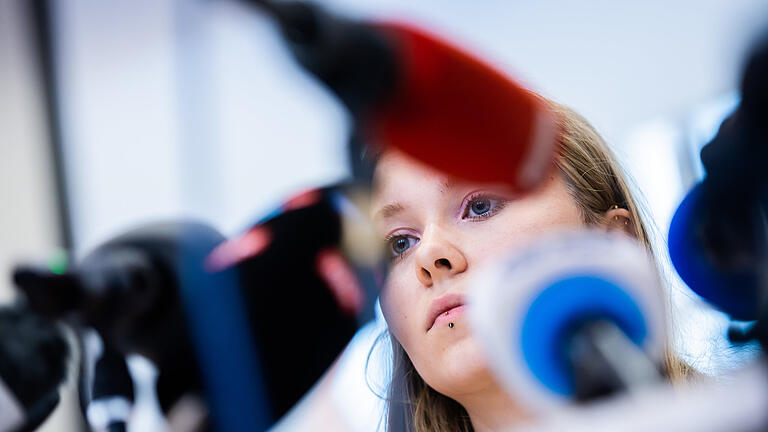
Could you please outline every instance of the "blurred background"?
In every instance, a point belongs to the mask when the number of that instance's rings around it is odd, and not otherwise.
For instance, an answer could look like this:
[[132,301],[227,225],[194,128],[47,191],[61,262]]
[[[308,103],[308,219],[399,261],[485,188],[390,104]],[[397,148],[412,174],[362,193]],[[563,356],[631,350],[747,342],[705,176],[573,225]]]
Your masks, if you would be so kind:
[[[306,187],[331,183],[348,175],[344,150],[348,121],[344,109],[329,93],[295,65],[270,20],[238,2],[219,0],[66,0],[46,1],[0,0],[0,201],[0,273],[8,276],[11,265],[25,259],[58,261],[80,257],[111,236],[147,221],[189,217],[209,223],[228,235],[238,234],[290,194]],[[658,229],[658,254],[666,261],[666,230],[674,210],[691,184],[703,175],[697,154],[738,101],[735,92],[745,54],[757,33],[768,25],[768,3],[763,0],[690,0],[629,3],[598,0],[587,2],[547,1],[533,2],[433,0],[327,0],[318,2],[352,17],[405,20],[419,24],[463,45],[543,95],[573,107],[590,121],[611,145],[639,188]],[[735,356],[722,338],[726,320],[699,301],[668,271],[678,350],[685,360],[707,374],[731,369],[751,354],[749,346]],[[365,360],[380,326],[373,324],[363,329],[340,363],[341,372],[335,382],[346,420],[357,431],[377,428],[380,405],[365,380]],[[47,430],[77,430],[79,421],[68,399],[42,429]],[[161,430],[163,425],[152,413],[152,397],[140,398],[147,407],[135,430]],[[131,371],[151,381],[151,366],[134,358]],[[0,300],[9,301],[14,294],[7,276],[0,279]]]

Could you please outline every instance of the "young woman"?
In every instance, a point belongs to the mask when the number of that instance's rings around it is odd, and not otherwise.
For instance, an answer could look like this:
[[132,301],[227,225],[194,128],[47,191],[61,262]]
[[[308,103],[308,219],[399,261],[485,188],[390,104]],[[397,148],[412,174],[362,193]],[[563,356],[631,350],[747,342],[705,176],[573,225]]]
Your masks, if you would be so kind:
[[[500,430],[531,420],[519,403],[506,394],[490,372],[461,310],[452,313],[449,326],[429,312],[434,299],[447,295],[460,299],[468,292],[467,279],[482,262],[537,235],[557,228],[595,226],[621,231],[635,238],[651,251],[648,233],[619,166],[601,138],[583,118],[569,109],[554,103],[548,103],[559,121],[560,132],[556,169],[537,190],[519,197],[512,197],[483,185],[457,182],[394,151],[385,152],[379,159],[375,173],[372,213],[377,232],[385,239],[391,261],[385,285],[380,298],[394,352],[392,381],[388,391],[388,427],[390,431],[481,431]],[[668,379],[678,380],[691,370],[669,353],[666,366]]]

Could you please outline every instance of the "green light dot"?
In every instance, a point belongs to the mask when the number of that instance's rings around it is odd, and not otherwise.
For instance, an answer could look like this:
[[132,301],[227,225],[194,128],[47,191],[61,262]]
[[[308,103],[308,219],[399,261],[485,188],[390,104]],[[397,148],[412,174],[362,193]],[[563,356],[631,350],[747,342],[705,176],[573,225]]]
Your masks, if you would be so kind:
[[57,250],[51,257],[48,263],[48,267],[51,272],[55,274],[61,275],[65,273],[67,269],[68,265],[68,256],[65,250]]

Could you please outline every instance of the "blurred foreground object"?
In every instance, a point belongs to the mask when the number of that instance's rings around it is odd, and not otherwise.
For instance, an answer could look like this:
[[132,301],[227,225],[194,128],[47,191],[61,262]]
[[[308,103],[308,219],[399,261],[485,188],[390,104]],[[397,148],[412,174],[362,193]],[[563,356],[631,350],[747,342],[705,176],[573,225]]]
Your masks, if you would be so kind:
[[721,381],[697,382],[681,388],[672,388],[668,386],[658,386],[646,387],[586,406],[572,407],[551,414],[538,426],[516,428],[513,432],[637,432],[660,431],[691,432],[764,432],[768,426],[768,384],[768,374],[766,365],[762,361],[745,369],[723,377]]
[[[701,152],[701,159],[707,172],[704,180],[693,188],[680,205],[671,223],[669,235],[669,252],[676,270],[691,289],[713,305],[737,320],[764,320],[768,309],[768,231],[766,223],[766,209],[768,205],[768,81],[768,35],[756,45],[746,64],[741,89],[741,103],[735,112],[723,122],[717,135]],[[765,330],[759,330],[764,346],[767,341]]]
[[104,244],[62,275],[30,267],[17,268],[15,279],[33,309],[51,316],[96,329],[106,344],[122,354],[139,353],[154,362],[159,371],[157,394],[165,413],[186,395],[199,395],[207,402],[214,430],[244,430],[239,427],[247,422],[262,431],[288,411],[326,371],[357,330],[359,322],[367,321],[375,296],[367,292],[342,248],[343,225],[340,210],[345,204],[334,189],[315,189],[299,195],[282,206],[281,210],[236,238],[227,240],[211,228],[195,223],[154,224],[133,230]]
[[68,362],[70,357],[68,344],[64,335],[55,323],[18,307],[3,306],[0,310],[0,432],[12,431],[25,432],[34,430],[53,412],[60,400],[60,389],[66,379]]
[[655,270],[646,253],[636,242],[626,236],[595,231],[554,233],[515,253],[500,258],[481,269],[473,281],[470,318],[494,372],[514,399],[533,412],[548,414],[576,401],[591,401],[660,382],[660,371],[667,345],[663,295]]
[[398,149],[437,169],[468,181],[506,184],[517,192],[531,190],[542,180],[552,167],[557,134],[555,119],[539,98],[496,69],[464,50],[412,25],[354,21],[333,15],[310,2],[288,2],[264,0],[250,0],[276,18],[298,62],[332,90],[351,112],[354,122],[350,146],[350,160],[355,174],[360,178],[370,177],[370,166],[365,167],[365,158],[390,146]]

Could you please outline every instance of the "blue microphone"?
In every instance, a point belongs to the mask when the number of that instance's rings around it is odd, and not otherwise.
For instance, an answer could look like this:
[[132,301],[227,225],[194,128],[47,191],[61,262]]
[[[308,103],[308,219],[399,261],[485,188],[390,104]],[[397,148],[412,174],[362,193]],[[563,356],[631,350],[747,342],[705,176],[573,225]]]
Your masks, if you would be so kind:
[[768,244],[765,216],[768,203],[768,170],[764,167],[768,155],[768,86],[765,79],[768,74],[768,35],[756,45],[746,64],[742,81],[740,106],[722,124],[715,138],[702,149],[701,159],[707,173],[706,178],[689,192],[675,213],[669,231],[669,251],[672,262],[680,276],[692,290],[716,307],[738,320],[755,320],[759,318],[765,302],[765,273]]
[[715,199],[706,179],[690,191],[675,212],[669,229],[668,244],[671,261],[682,280],[696,293],[711,304],[735,319],[742,320],[754,320],[759,318],[762,294],[760,268],[760,257],[764,256],[765,242],[765,229],[759,207],[745,198],[739,208],[725,207],[727,203]]
[[473,288],[469,306],[473,328],[487,354],[491,369],[510,394],[532,411],[542,413],[575,401],[587,401],[658,380],[666,342],[663,296],[656,271],[645,250],[627,236],[595,231],[558,233],[502,258],[480,270],[472,283]]

